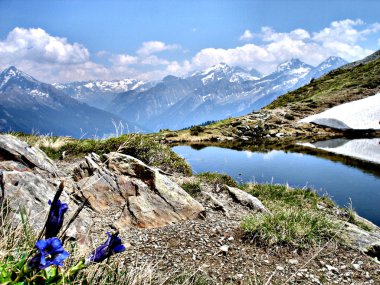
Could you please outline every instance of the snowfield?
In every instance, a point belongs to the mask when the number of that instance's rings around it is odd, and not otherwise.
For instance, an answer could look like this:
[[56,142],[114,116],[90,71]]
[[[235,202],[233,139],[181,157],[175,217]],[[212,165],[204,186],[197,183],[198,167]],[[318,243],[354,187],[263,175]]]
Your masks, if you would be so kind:
[[378,94],[359,100],[339,105],[325,111],[324,112],[307,117],[299,121],[299,123],[313,123],[337,129],[347,130],[349,129],[360,130],[371,129],[380,130],[380,92]]

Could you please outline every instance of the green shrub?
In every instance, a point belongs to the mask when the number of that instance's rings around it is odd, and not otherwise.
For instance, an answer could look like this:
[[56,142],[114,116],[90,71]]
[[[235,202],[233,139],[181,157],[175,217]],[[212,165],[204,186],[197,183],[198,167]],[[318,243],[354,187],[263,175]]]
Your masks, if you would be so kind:
[[188,182],[190,183],[183,183],[181,186],[185,191],[193,197],[197,197],[201,192],[201,188],[199,183],[193,182],[194,183]]
[[201,180],[199,181],[203,181],[214,186],[218,186],[227,185],[233,187],[238,187],[238,185],[234,179],[230,176],[226,174],[215,173],[209,172],[205,172],[195,175]]
[[200,126],[194,126],[190,128],[190,135],[194,136],[198,136],[199,134],[200,133],[204,131],[204,127]]

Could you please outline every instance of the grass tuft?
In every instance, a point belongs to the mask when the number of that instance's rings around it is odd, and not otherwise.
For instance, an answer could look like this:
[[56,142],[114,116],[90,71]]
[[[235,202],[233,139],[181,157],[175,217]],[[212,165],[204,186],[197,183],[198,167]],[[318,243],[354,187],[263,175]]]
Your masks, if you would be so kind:
[[[253,195],[262,201],[270,211],[270,213],[258,214],[253,216],[249,216],[244,219],[241,226],[246,237],[258,243],[266,246],[275,245],[283,245],[301,248],[305,248],[319,244],[334,236],[340,225],[332,219],[329,212],[329,207],[333,205],[332,201],[325,197],[320,197],[314,192],[309,190],[295,189],[289,188],[283,185],[262,184],[247,186],[247,190]],[[323,205],[327,211],[321,211],[317,205]]]
[[231,187],[238,187],[238,185],[234,179],[230,176],[226,174],[215,173],[211,172],[205,172],[203,173],[197,174],[196,177],[202,182],[206,182],[206,183],[214,186],[215,187],[220,187],[224,185],[227,185]]

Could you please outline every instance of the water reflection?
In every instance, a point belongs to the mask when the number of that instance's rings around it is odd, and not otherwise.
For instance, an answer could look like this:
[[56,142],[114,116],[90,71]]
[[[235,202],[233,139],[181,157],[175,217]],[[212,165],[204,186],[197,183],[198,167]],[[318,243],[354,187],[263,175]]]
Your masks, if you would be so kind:
[[[206,147],[199,150],[194,149],[189,146],[177,146],[172,149],[186,159],[192,167],[195,173],[210,171],[214,172],[227,173],[239,182],[275,183],[288,184],[294,187],[311,187],[315,189],[321,194],[328,193],[340,206],[347,206],[351,199],[354,208],[361,215],[380,225],[380,213],[377,208],[380,201],[380,176],[364,172],[357,168],[346,165],[342,163],[306,154],[273,150],[265,153],[246,150],[242,151],[216,147]],[[329,148],[334,145],[338,148],[347,145],[349,141],[334,141],[329,143]]]

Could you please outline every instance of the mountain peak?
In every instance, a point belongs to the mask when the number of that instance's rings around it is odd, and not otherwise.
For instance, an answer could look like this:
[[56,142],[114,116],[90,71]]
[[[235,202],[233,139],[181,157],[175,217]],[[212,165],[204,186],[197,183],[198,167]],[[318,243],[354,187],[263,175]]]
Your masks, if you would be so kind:
[[201,73],[204,75],[206,75],[212,72],[219,72],[226,73],[230,71],[231,69],[231,67],[225,63],[223,62],[222,62],[208,68]]
[[24,78],[31,81],[36,81],[31,76],[25,73],[18,69],[14,66],[11,66],[7,68],[0,73],[0,84],[4,85],[10,78],[18,77],[19,78]]
[[331,56],[329,57],[318,65],[316,69],[320,71],[327,69],[337,68],[343,65],[347,64],[347,62],[343,59],[340,57],[335,56]]
[[320,64],[325,63],[335,64],[338,63],[342,65],[347,63],[343,58],[336,56],[331,56],[329,57]]
[[306,64],[304,63],[297,58],[293,58],[289,60],[282,63],[278,65],[277,70],[278,71],[284,71],[294,69],[304,65]]

